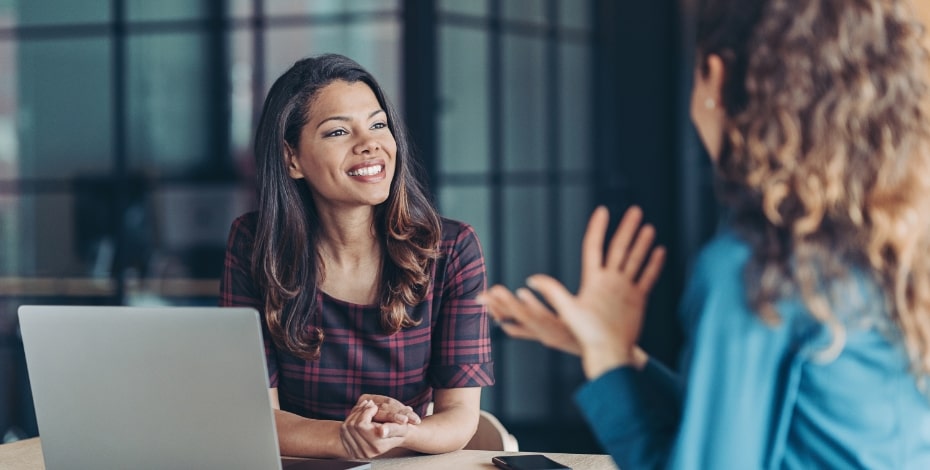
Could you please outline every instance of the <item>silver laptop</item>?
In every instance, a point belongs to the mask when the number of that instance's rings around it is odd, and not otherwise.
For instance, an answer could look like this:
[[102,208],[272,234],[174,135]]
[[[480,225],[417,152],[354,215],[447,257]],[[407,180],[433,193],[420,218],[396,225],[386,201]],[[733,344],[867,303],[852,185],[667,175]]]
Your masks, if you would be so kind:
[[[157,307],[21,306],[18,312],[44,458],[48,470],[156,468],[161,469],[282,469],[268,388],[268,383],[258,314],[254,309],[209,307]],[[368,462],[284,459],[287,469],[370,469]]]

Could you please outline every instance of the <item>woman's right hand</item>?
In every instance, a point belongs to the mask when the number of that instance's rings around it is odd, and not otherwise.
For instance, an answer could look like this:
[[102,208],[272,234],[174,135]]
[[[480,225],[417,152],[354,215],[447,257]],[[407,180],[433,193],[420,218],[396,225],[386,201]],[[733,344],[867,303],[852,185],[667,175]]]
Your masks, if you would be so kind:
[[341,441],[350,459],[371,459],[402,445],[412,423],[380,422],[375,421],[376,416],[381,413],[382,407],[370,399],[360,399],[343,422],[340,431]]

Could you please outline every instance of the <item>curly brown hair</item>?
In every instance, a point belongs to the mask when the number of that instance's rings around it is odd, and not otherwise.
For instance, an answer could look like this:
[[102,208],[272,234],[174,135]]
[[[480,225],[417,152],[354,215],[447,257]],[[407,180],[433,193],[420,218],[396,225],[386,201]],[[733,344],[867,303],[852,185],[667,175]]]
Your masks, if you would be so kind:
[[724,144],[717,166],[720,197],[731,210],[735,227],[748,238],[753,253],[745,272],[751,305],[767,322],[779,322],[775,302],[789,295],[799,294],[814,317],[831,326],[839,324],[823,287],[852,269],[870,274],[883,291],[888,316],[900,329],[916,375],[930,374],[930,185],[930,157],[927,109],[927,54],[921,43],[923,31],[905,0],[771,0],[747,1],[704,0],[699,15],[697,50],[700,65],[712,54],[722,57],[726,71],[722,94],[727,116]]

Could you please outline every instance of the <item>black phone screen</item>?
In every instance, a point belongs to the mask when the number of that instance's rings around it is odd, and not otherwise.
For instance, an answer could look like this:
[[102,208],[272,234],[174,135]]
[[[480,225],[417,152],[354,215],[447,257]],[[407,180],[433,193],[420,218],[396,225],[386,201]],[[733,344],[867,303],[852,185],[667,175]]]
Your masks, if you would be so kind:
[[571,470],[571,468],[561,464],[543,455],[534,454],[532,455],[521,455],[499,456],[492,458],[492,463],[500,468],[510,470]]

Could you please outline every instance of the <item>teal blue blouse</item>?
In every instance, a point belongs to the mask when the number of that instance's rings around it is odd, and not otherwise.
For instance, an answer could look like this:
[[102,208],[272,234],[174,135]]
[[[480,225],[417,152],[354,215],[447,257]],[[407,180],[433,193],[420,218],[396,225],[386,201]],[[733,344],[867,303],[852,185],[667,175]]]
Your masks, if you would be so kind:
[[930,399],[919,390],[896,329],[885,318],[882,295],[864,276],[834,283],[829,292],[831,307],[842,327],[832,329],[814,320],[800,302],[788,300],[777,305],[782,321],[777,325],[764,324],[747,304],[742,272],[750,254],[749,246],[730,231],[718,234],[700,253],[682,300],[680,315],[687,340],[679,377],[652,359],[642,372],[629,367],[616,368],[582,386],[574,398],[600,441],[622,470],[645,468],[741,469],[802,468],[930,469]]

